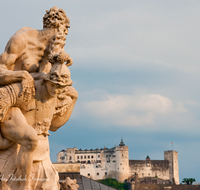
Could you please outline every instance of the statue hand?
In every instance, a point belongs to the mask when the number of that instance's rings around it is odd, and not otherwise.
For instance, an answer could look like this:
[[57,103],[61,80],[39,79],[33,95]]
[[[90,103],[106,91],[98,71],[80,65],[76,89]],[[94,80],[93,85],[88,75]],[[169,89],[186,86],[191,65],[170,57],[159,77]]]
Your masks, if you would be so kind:
[[32,98],[35,94],[35,90],[34,81],[33,77],[26,71],[24,71],[24,78],[21,83],[22,85],[22,91],[20,95],[21,97],[22,95],[25,102],[26,102]]
[[66,62],[66,64],[67,66],[71,66],[73,64],[73,60],[65,51],[61,51],[59,55],[57,56],[61,59],[59,60],[63,60],[60,62],[64,62],[62,61]]
[[65,65],[70,66],[73,64],[73,61],[71,57],[68,57],[67,64]]
[[72,99],[76,98],[77,100],[78,96],[78,92],[71,86],[66,86],[62,94],[64,94],[71,97]]

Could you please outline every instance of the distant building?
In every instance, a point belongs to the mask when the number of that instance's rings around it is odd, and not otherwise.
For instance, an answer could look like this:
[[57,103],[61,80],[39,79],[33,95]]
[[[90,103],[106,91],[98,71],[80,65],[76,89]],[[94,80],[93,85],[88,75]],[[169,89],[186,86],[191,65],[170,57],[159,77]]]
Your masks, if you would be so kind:
[[125,145],[122,139],[119,145],[109,149],[105,147],[100,149],[95,149],[85,150],[74,148],[68,148],[65,150],[60,151],[57,155],[57,163],[80,163],[80,174],[95,180],[100,179],[104,179],[109,177],[112,178],[116,178],[117,180],[122,182],[127,179],[136,174],[137,174],[139,178],[149,178],[149,177],[162,179],[164,181],[169,181],[172,183],[179,184],[178,154],[178,151],[164,151],[164,160],[150,160],[149,156],[146,157],[146,160],[129,160],[129,155],[128,146]]

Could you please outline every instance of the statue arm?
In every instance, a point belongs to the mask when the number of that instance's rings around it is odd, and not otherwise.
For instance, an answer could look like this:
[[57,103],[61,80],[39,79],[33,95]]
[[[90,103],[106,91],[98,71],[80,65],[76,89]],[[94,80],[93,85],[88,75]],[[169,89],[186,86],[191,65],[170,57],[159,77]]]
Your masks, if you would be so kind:
[[26,71],[13,71],[5,69],[5,67],[4,66],[0,64],[0,85],[5,86],[3,85],[7,85],[18,82],[21,82],[22,86],[22,90],[20,94],[20,95],[24,95],[24,101],[26,101],[30,100],[31,97],[35,95],[34,80],[32,76]]
[[12,70],[17,59],[21,56],[22,56],[26,48],[26,43],[19,39],[21,38],[17,37],[15,38],[11,38],[8,43],[5,49],[5,52],[0,55],[0,85],[7,85],[18,82],[21,82],[22,86],[22,90],[21,95],[25,94],[24,99],[26,101],[31,97],[29,96],[34,96],[35,92],[34,83],[33,77],[26,71],[12,71]]
[[[76,102],[78,97],[78,93],[77,92],[73,87],[69,86],[68,86],[63,93],[62,95],[61,93],[61,97],[62,99],[65,95],[66,96],[66,100],[70,103],[69,104],[67,107],[65,103],[65,106],[61,107],[61,110],[64,110],[64,113],[61,112],[61,114],[56,114],[53,119],[51,123],[50,130],[51,131],[55,131],[63,125],[68,121],[71,115]],[[70,102],[69,100],[70,98]]]
[[0,85],[7,85],[16,82],[20,82],[24,79],[28,77],[28,72],[24,71],[12,71],[12,67],[14,67],[14,64],[19,56],[22,55],[24,50],[26,46],[24,44],[22,40],[20,41],[21,40],[17,37],[11,37],[11,38],[7,44],[7,45],[4,52],[0,55]]
[[14,142],[7,139],[2,136],[0,132],[0,150],[4,150],[8,148],[14,144]]
[[6,85],[17,82],[20,82],[25,79],[29,77],[29,73],[26,71],[12,71],[5,68],[4,65],[0,65],[0,85]]
[[73,99],[71,104],[70,106],[62,116],[57,116],[52,120],[50,128],[50,131],[54,131],[53,132],[57,130],[58,129],[68,121],[71,115],[77,99]]

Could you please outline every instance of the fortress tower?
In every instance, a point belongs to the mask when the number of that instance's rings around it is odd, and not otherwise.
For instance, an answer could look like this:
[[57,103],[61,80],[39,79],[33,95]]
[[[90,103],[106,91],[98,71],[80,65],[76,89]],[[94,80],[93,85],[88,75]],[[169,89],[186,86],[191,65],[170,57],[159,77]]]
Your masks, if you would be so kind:
[[172,183],[179,184],[179,175],[178,160],[178,152],[176,151],[170,150],[172,151],[164,151],[164,159],[169,161],[169,179]]
[[125,145],[122,139],[121,140],[120,145],[115,147],[116,159],[116,179],[118,179],[118,181],[122,182],[129,177],[130,174],[129,169],[129,155],[128,146],[125,146]]

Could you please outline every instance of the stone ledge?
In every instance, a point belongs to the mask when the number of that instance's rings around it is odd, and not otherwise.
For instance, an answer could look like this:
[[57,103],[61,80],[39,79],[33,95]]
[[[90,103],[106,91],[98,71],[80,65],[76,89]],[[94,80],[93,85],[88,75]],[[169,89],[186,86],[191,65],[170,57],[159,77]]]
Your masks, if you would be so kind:
[[80,163],[53,163],[53,165],[59,174],[60,173],[80,173]]

